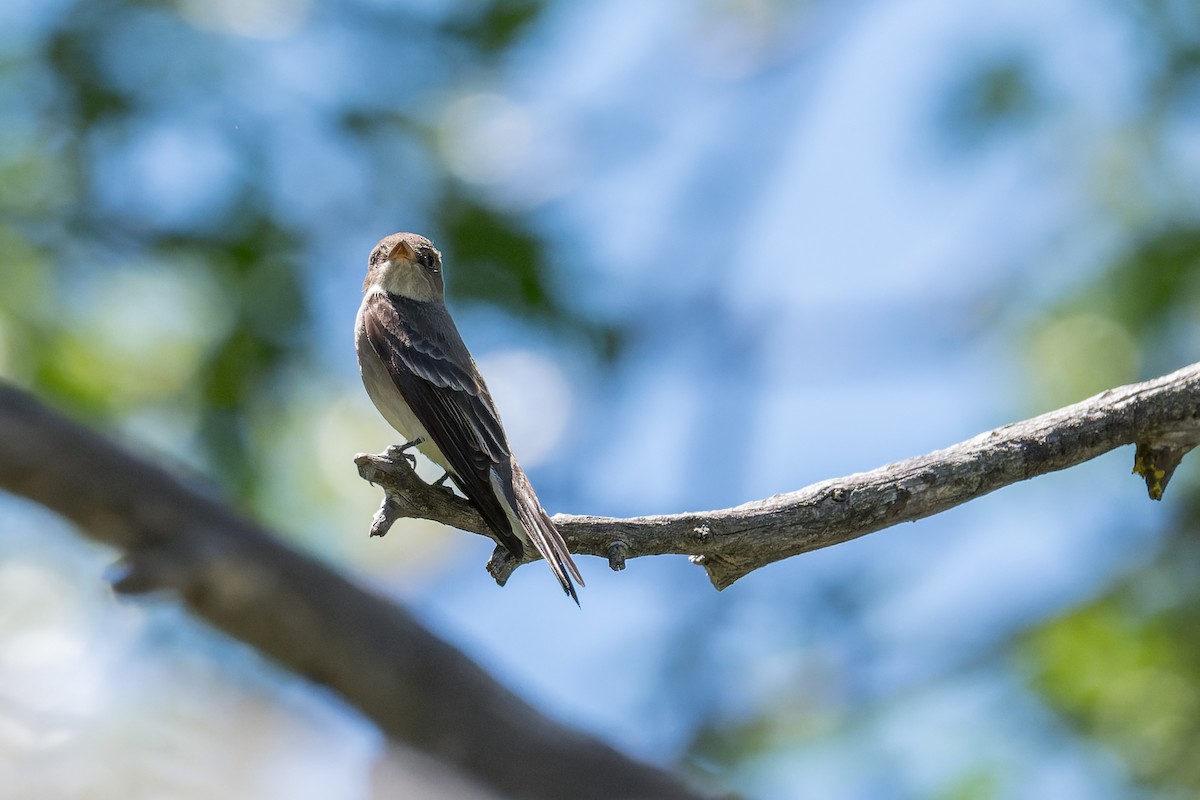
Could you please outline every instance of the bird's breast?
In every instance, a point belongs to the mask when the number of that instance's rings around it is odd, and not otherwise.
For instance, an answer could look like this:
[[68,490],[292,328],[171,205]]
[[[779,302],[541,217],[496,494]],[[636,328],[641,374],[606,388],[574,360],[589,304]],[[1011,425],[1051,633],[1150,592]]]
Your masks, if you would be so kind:
[[366,335],[365,328],[360,319],[356,328],[356,349],[363,383],[368,395],[385,420],[404,437],[405,442],[422,439],[418,449],[445,470],[450,471],[448,462],[395,384],[386,365],[378,355]]

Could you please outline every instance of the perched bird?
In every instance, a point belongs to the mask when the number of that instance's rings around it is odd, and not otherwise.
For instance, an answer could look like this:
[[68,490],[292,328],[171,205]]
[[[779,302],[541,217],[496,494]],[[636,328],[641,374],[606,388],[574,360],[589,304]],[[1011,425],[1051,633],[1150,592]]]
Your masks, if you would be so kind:
[[380,240],[371,253],[364,287],[364,298],[356,319],[356,350],[365,389],[381,414],[398,432],[446,471],[512,556],[520,560],[531,544],[550,566],[566,593],[579,604],[572,578],[582,586],[584,582],[563,539],[540,504],[529,481],[511,451],[497,411],[484,381],[445,306],[441,255],[427,238],[411,233],[395,233]]

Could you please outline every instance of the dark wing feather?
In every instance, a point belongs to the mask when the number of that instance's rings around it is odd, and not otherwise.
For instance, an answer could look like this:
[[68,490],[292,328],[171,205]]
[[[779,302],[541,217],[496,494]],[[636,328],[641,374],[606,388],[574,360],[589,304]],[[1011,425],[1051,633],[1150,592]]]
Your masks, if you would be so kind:
[[511,455],[496,409],[448,313],[444,307],[392,295],[373,294],[366,299],[365,331],[372,348],[388,367],[396,387],[449,463],[455,482],[508,549],[518,559],[524,555],[523,541],[512,531],[508,516],[490,484],[490,470],[497,469],[503,478],[510,469]]

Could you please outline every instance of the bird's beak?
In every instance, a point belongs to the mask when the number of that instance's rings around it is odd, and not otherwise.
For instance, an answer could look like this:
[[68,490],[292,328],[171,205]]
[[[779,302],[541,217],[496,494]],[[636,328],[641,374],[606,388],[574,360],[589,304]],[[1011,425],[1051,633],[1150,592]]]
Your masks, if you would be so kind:
[[404,239],[400,239],[388,254],[389,261],[399,261],[397,260],[411,261],[415,258],[416,254],[413,248]]

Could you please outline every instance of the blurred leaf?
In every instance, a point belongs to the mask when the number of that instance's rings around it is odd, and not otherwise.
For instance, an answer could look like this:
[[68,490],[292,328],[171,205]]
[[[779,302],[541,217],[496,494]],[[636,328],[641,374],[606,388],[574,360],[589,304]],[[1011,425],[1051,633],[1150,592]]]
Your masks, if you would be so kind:
[[1179,567],[1195,568],[1194,546],[1177,541],[1164,558],[1131,576],[1116,589],[1034,632],[1023,645],[1034,686],[1080,731],[1118,753],[1141,782],[1160,788],[1185,790],[1191,796],[1200,791],[1200,640],[1196,635],[1196,621],[1200,616],[1200,587]]
[[1109,295],[1115,312],[1131,328],[1145,337],[1161,331],[1172,316],[1179,313],[1194,314],[1200,299],[1200,226],[1176,225],[1147,233],[1132,242],[1128,250],[1101,279],[1102,290]]
[[986,770],[973,772],[959,779],[946,789],[935,796],[937,800],[984,800],[1004,796],[1002,792],[1002,782],[995,771]]
[[1010,134],[1033,121],[1043,105],[1042,94],[1030,57],[1020,54],[1001,54],[971,64],[946,90],[936,116],[936,127],[948,147],[956,152],[970,150],[985,144],[1001,134]]
[[503,50],[516,41],[541,13],[546,5],[545,0],[494,0],[476,8],[471,8],[451,19],[447,26],[448,32],[466,39],[484,53],[495,53]]
[[1038,322],[1032,335],[1026,360],[1036,408],[1058,407],[1076,402],[1108,388],[1138,380],[1141,364],[1139,347],[1129,330],[1111,318],[1097,313],[1078,313],[1049,316]]
[[590,349],[606,362],[611,362],[622,352],[627,336],[620,328],[579,317],[566,310],[552,288],[553,283],[541,240],[524,231],[517,219],[498,212],[466,195],[452,194],[439,205],[437,226],[444,235],[442,248],[453,261],[453,268],[447,271],[448,294],[456,300],[478,301],[502,307],[518,316],[531,318],[564,332],[582,335]]
[[97,51],[97,43],[102,40],[95,30],[106,25],[124,4],[110,1],[75,4],[50,39],[46,48],[47,61],[60,76],[68,78],[59,85],[69,96],[68,104],[82,129],[90,128],[99,121],[109,117],[126,115],[133,107],[132,97],[108,81]]
[[450,294],[455,297],[482,300],[502,306],[524,315],[543,315],[550,311],[551,303],[546,284],[546,268],[540,242],[520,229],[514,221],[467,197],[459,195],[448,199],[439,209],[438,225],[447,234],[448,248],[453,251],[454,269],[447,272]]
[[252,452],[247,412],[257,401],[265,400],[272,392],[283,369],[300,357],[307,342],[309,317],[304,281],[294,257],[298,237],[282,229],[275,220],[247,211],[240,224],[227,226],[225,239],[190,240],[174,236],[164,242],[164,248],[176,252],[185,248],[198,255],[215,273],[233,312],[233,322],[226,336],[217,342],[202,364],[195,382],[202,401],[202,441],[218,479],[246,502],[254,499],[260,479]]

